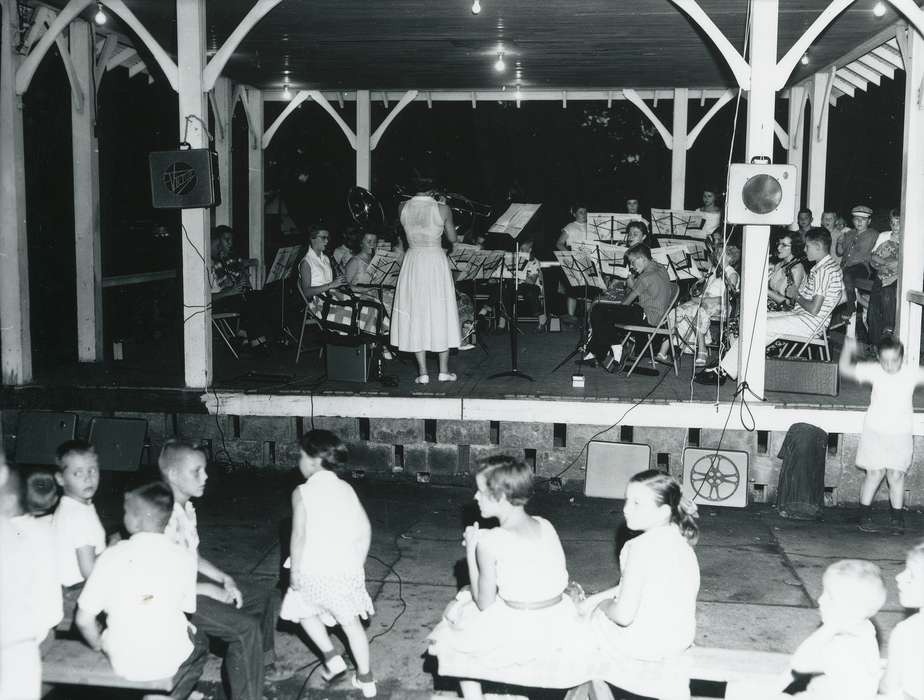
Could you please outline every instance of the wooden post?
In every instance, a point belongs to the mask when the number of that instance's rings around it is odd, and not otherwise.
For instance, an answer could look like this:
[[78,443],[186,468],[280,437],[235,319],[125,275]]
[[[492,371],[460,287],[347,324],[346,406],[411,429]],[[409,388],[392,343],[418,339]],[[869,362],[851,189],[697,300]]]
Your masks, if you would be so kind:
[[[211,296],[208,272],[210,261],[210,210],[206,208],[182,209],[182,246],[185,385],[194,388],[207,388],[212,382],[212,359]],[[202,88],[202,77],[205,64],[205,16],[206,0],[176,0],[177,18],[177,52],[179,107],[179,131],[181,139],[189,143],[192,148],[204,148],[208,146],[204,126],[208,117],[205,94]]]
[[18,16],[14,0],[0,0],[0,323],[2,382],[7,385],[27,384],[32,378],[31,335],[25,188],[25,163],[23,141],[22,103],[15,91],[15,74],[21,60],[14,50]]
[[371,117],[370,94],[369,90],[356,90],[356,185],[369,189],[371,185]]
[[[802,183],[804,139],[804,105],[805,87],[795,86],[789,89],[788,119],[787,130],[789,137],[789,145],[787,151],[787,163],[796,166],[796,179],[795,188],[797,199],[793,219],[795,223],[797,210],[802,207]],[[813,210],[813,222],[819,223],[822,212]]]
[[[250,132],[248,191],[249,195],[248,218],[248,246],[249,256],[258,260],[257,270],[263,272],[264,260],[265,223],[264,178],[264,152],[262,144],[262,137],[264,129],[264,99],[263,90],[247,87],[247,97],[251,118],[255,127]],[[263,274],[255,274],[252,283],[256,289],[262,288]]]
[[924,237],[920,233],[924,226],[924,121],[924,39],[916,30],[908,30],[907,47],[907,61],[905,67],[905,86],[902,191],[902,230],[901,263],[897,303],[897,334],[904,344],[906,361],[915,364],[920,360],[922,310],[920,305],[906,301],[906,293],[910,290],[921,290],[924,279]]
[[828,109],[827,105],[828,93],[827,87],[828,75],[817,73],[813,77],[811,88],[811,121],[805,125],[808,135],[808,146],[809,150],[808,161],[806,198],[808,207],[812,209],[814,215],[820,218],[825,209],[825,188],[827,161],[828,131]]
[[684,209],[685,197],[685,185],[687,149],[688,115],[688,88],[675,88],[673,103],[672,145],[671,162],[671,182],[670,203],[671,209]]
[[233,107],[232,103],[233,89],[230,79],[223,77],[218,77],[213,92],[213,113],[215,128],[215,147],[218,155],[221,202],[215,209],[214,216],[214,225],[224,225],[233,226],[233,206],[232,169],[231,165],[232,151],[232,127]]
[[[766,295],[766,271],[770,230],[769,225],[749,225],[744,227],[742,259],[742,280],[740,300],[738,382],[746,382],[755,394],[763,397],[765,380]],[[774,76],[777,54],[778,0],[751,0],[750,53],[751,78],[747,112],[746,159],[749,163],[753,157],[766,156],[772,158],[774,142],[774,103],[775,99]]]
[[96,362],[103,360],[103,331],[101,255],[99,209],[99,147],[95,132],[96,105],[93,72],[95,56],[92,30],[88,23],[78,19],[70,25],[70,52],[76,80],[87,96],[79,112],[71,100],[75,240],[78,361],[83,362]]

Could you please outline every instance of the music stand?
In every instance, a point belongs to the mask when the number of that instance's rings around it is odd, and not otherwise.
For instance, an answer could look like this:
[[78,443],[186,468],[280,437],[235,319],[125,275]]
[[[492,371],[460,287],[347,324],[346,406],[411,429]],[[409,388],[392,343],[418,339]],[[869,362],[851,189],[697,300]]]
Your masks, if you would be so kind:
[[[582,319],[581,335],[575,348],[562,360],[555,367],[552,371],[555,372],[581,352],[589,338],[588,326],[589,316],[588,291],[590,287],[606,291],[607,287],[597,267],[597,263],[592,256],[586,253],[556,251],[555,256],[559,261],[567,282],[571,287],[582,287],[584,292],[584,313]],[[582,364],[584,358],[580,358],[578,364]]]
[[648,221],[639,215],[626,213],[606,213],[594,212],[587,214],[587,225],[588,231],[593,231],[594,239],[607,242],[612,244],[618,240],[625,241],[628,224],[634,221],[641,221],[648,227]]
[[278,249],[263,285],[265,287],[278,281],[283,282],[280,286],[281,302],[281,325],[280,332],[281,336],[287,336],[294,342],[298,341],[287,325],[285,309],[286,303],[286,281],[291,275],[292,270],[296,267],[304,252],[304,247],[299,245],[282,247]]
[[[513,238],[515,245],[515,256],[512,260],[520,260],[518,237],[523,230],[541,206],[542,204],[512,203],[496,222],[490,227],[489,232],[494,233],[507,234]],[[514,287],[512,317],[509,327],[511,354],[511,370],[490,375],[488,380],[505,377],[516,377],[530,381],[534,381],[532,377],[521,372],[518,367],[517,329],[518,319],[518,299],[519,275],[513,274]],[[503,279],[504,257],[503,251],[496,251],[501,253],[499,257],[500,278]]]
[[652,231],[657,236],[707,238],[706,234],[701,235],[704,218],[702,212],[682,210],[658,209],[654,208],[651,210],[652,220]]

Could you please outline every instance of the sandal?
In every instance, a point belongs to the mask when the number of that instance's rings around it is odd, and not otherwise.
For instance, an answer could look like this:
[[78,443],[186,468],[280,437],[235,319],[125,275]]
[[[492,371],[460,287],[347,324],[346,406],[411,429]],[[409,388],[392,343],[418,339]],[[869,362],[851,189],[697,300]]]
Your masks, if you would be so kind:
[[347,667],[342,656],[337,655],[325,663],[320,675],[323,681],[329,684],[334,682],[346,673]]
[[457,379],[457,375],[454,373],[438,373],[438,382],[455,382]]
[[657,353],[655,357],[655,361],[660,364],[672,367],[674,366],[671,358],[661,353]]
[[428,374],[423,374],[415,378],[414,382],[417,384],[429,384],[430,379]]

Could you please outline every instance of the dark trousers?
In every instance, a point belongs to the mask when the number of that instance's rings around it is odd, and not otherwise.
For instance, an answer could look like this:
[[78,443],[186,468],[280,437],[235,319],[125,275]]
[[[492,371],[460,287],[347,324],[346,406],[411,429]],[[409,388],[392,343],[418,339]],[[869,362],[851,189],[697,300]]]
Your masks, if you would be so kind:
[[190,638],[194,648],[188,657],[182,662],[175,675],[177,682],[170,695],[173,700],[186,700],[195,687],[202,674],[208,655],[208,637],[200,628],[194,632],[190,631]]
[[605,303],[597,303],[592,306],[590,317],[592,333],[589,349],[597,359],[602,361],[612,344],[619,342],[624,334],[614,328],[614,324],[646,324],[641,307],[634,305],[628,305]]
[[884,335],[894,331],[896,308],[896,291],[897,283],[893,283],[887,286],[883,287],[878,279],[874,282],[870,297],[867,319],[868,333],[868,343],[877,344]]
[[870,278],[870,272],[869,267],[865,264],[860,263],[847,267],[843,268],[843,282],[846,302],[853,309],[856,303],[856,280],[866,280]]
[[274,654],[274,633],[278,609],[278,593],[246,584],[239,584],[243,597],[243,605],[240,609],[201,595],[197,596],[197,609],[192,618],[193,625],[210,639],[217,639],[227,644],[223,668],[224,676],[228,686],[230,700],[261,700],[262,696],[265,664],[272,662]]

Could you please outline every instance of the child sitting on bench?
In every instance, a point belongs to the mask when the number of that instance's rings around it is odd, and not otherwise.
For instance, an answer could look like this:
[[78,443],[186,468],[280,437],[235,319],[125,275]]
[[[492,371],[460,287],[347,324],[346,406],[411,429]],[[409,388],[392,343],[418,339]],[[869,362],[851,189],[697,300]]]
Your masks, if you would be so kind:
[[[823,591],[818,601],[822,625],[799,646],[791,660],[791,670],[795,676],[809,676],[805,690],[790,693],[804,700],[868,700],[875,698],[882,673],[881,664],[875,629],[870,619],[885,604],[886,592],[879,567],[872,563],[859,560],[843,560],[828,566],[823,577]],[[787,679],[787,692],[792,682],[791,677]]]
[[924,657],[924,567],[924,541],[913,548],[907,555],[905,568],[896,576],[900,602],[903,607],[917,611],[914,615],[898,623],[892,632],[889,641],[888,664],[884,682],[886,695],[891,700],[924,700],[924,669],[921,664]]
[[[92,649],[105,652],[117,674],[132,681],[148,681],[172,677],[182,668],[182,678],[172,697],[185,698],[193,689],[205,663],[207,647],[204,637],[194,646],[195,637],[184,612],[194,613],[196,600],[196,568],[193,554],[175,543],[163,533],[172,513],[174,500],[170,487],[161,482],[154,482],[124,494],[124,527],[131,537],[118,543],[101,554],[79,597],[76,624]],[[105,629],[102,633],[97,618],[102,611],[107,614]]]

